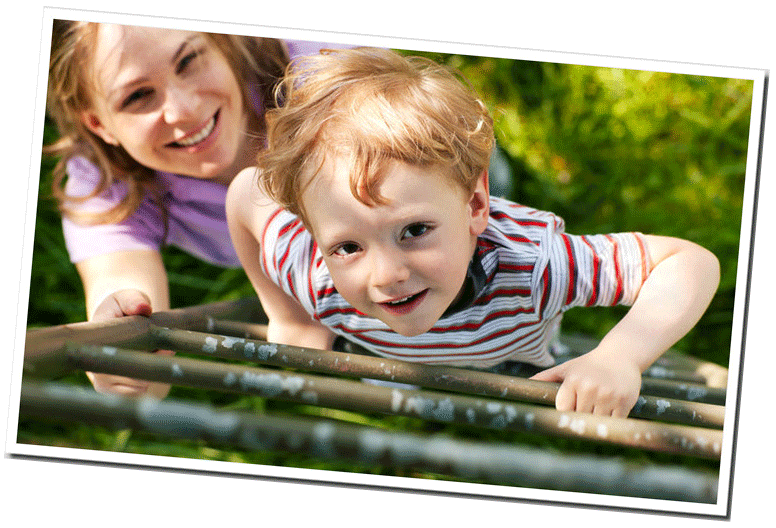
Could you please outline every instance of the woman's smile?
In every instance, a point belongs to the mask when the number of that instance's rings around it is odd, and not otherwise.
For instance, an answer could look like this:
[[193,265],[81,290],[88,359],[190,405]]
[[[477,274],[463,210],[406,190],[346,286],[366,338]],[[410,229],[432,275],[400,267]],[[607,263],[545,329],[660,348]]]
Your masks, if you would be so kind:
[[177,148],[183,148],[195,146],[202,146],[201,144],[207,139],[211,138],[218,122],[219,110],[197,131],[188,134],[179,139],[167,144],[168,147]]

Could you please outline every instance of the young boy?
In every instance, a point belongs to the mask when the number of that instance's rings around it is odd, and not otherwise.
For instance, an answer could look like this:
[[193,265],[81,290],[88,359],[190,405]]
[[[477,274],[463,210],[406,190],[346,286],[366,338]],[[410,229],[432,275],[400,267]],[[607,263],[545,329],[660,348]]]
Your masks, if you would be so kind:
[[548,368],[555,363],[547,348],[565,311],[574,306],[627,304],[633,306],[593,352],[536,374],[533,379],[563,382],[556,398],[556,408],[625,417],[638,399],[642,371],[695,324],[711,300],[720,279],[717,258],[690,241],[631,233],[584,236],[565,235],[563,222],[558,216],[489,196],[487,170],[494,139],[492,121],[484,105],[451,72],[429,60],[405,58],[383,49],[358,49],[325,53],[296,64],[283,83],[283,106],[267,113],[267,148],[258,158],[259,169],[246,169],[232,182],[227,199],[227,213],[234,245],[269,317],[269,341],[328,349],[337,333],[381,356],[413,361],[485,368],[510,359]]

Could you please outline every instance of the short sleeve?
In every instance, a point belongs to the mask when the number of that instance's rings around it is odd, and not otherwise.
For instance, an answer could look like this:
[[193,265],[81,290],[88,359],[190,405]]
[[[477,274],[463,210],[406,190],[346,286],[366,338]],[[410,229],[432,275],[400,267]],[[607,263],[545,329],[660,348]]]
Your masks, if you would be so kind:
[[639,233],[623,233],[577,236],[559,232],[553,237],[547,275],[549,280],[553,285],[551,303],[564,311],[574,306],[597,306],[632,305],[652,266],[644,236]]
[[[150,199],[146,199],[137,211],[123,222],[115,224],[86,224],[67,216],[63,217],[62,223],[66,247],[72,262],[76,263],[94,257],[120,251],[142,249],[160,249],[163,239],[163,225],[160,212]],[[97,166],[82,157],[75,157],[67,162],[68,178],[65,189],[66,195],[74,197],[88,196],[100,182],[100,172]],[[124,198],[127,190],[118,182],[102,193],[83,202],[72,202],[67,206],[76,213],[99,213],[108,211]]]
[[266,276],[277,285],[288,295],[296,299],[310,315],[314,317],[316,306],[316,295],[314,291],[313,269],[318,261],[317,246],[299,218],[285,210],[279,208],[268,220],[261,238],[261,266]]

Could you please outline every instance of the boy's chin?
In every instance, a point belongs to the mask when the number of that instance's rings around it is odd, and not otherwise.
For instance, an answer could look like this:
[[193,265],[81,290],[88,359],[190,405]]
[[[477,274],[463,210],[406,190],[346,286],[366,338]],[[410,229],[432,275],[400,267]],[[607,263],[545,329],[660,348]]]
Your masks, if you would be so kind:
[[413,337],[421,335],[429,331],[434,325],[420,327],[416,326],[409,327],[401,325],[392,325],[390,321],[382,321],[391,328],[391,330],[404,337]]

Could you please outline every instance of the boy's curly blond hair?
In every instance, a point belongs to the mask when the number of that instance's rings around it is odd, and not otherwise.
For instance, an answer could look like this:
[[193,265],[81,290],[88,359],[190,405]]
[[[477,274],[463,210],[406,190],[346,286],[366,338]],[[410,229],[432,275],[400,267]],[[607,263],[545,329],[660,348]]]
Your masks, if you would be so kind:
[[493,122],[486,108],[463,78],[451,70],[429,59],[418,57],[405,57],[394,51],[376,48],[358,48],[341,50],[324,50],[318,55],[293,61],[276,91],[277,107],[267,112],[267,148],[258,154],[259,182],[265,192],[278,203],[304,220],[304,208],[300,198],[305,188],[320,169],[327,156],[338,156],[349,164],[352,195],[367,205],[384,204],[379,188],[386,165],[394,160],[425,167],[437,165],[468,193],[473,192],[477,179],[487,168],[494,141]]

